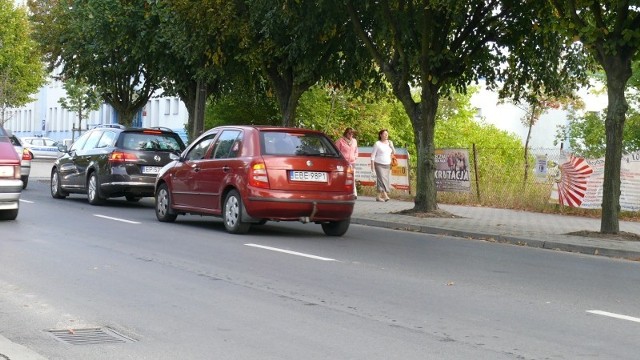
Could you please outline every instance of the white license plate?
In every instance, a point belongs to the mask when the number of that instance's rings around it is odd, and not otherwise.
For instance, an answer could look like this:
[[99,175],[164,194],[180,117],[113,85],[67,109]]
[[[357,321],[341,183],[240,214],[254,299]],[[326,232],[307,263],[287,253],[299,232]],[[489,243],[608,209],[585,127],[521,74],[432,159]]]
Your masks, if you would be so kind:
[[161,167],[157,166],[142,166],[141,169],[142,173],[145,174],[158,174],[160,171]]
[[14,167],[12,166],[0,166],[0,177],[9,177],[13,178],[14,176]]
[[319,182],[327,182],[327,172],[298,171],[290,171],[290,180],[295,181]]

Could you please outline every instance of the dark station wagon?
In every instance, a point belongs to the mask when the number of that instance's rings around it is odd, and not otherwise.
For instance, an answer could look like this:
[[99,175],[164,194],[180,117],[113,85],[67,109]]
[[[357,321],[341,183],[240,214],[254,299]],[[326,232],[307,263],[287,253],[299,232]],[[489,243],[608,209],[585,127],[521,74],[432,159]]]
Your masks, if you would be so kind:
[[52,167],[50,187],[52,197],[61,199],[72,193],[87,194],[89,203],[93,205],[102,204],[107,198],[124,197],[129,201],[135,202],[144,197],[153,197],[156,177],[162,167],[177,157],[186,148],[179,135],[169,129],[161,128],[125,128],[121,126],[104,126],[90,130],[77,139],[68,150],[65,145],[59,148],[64,154],[56,160]]
[[181,214],[211,215],[221,217],[228,232],[233,233],[246,233],[253,224],[263,224],[267,221],[290,221],[313,222],[321,225],[326,235],[341,236],[347,232],[355,203],[353,170],[337,149],[332,141],[322,132],[308,129],[258,126],[223,126],[209,130],[193,141],[178,159],[165,166],[158,176],[156,185],[155,206],[157,219],[164,222],[172,222]]

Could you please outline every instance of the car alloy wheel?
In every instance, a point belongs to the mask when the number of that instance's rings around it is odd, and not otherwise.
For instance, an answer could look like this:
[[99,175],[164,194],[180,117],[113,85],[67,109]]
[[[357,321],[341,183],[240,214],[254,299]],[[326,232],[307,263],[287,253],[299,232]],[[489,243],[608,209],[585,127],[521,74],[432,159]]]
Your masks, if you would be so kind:
[[60,182],[60,176],[57,170],[53,170],[51,176],[50,188],[52,197],[57,199],[61,199],[65,198],[68,194],[62,191],[62,190]]
[[249,231],[251,224],[242,222],[241,217],[243,206],[241,198],[239,194],[236,190],[231,190],[228,194],[225,200],[223,211],[224,224],[227,231],[233,234],[243,234]]
[[92,173],[89,178],[87,190],[88,200],[91,205],[98,205],[102,204],[104,200],[100,194],[99,187],[97,182],[97,178],[95,174],[96,173]]
[[166,184],[161,184],[156,194],[155,199],[155,210],[157,219],[162,222],[173,222],[177,218],[177,214],[173,213],[171,206],[171,198]]

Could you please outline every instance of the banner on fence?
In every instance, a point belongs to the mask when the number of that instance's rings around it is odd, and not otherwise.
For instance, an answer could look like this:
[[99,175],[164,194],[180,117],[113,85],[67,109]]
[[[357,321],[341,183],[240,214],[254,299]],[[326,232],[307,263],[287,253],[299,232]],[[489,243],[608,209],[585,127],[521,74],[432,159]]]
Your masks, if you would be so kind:
[[469,154],[467,149],[436,149],[435,154],[436,172],[435,170],[436,187],[437,191],[460,192],[471,192],[471,185],[469,171]]
[[[404,148],[396,148],[396,157],[399,164],[391,169],[390,182],[391,187],[398,190],[410,191],[409,172],[409,158],[408,151]],[[359,156],[356,161],[355,168],[355,176],[356,182],[363,186],[376,186],[376,180],[375,173],[371,171],[371,157],[372,147],[358,147]]]
[[[601,209],[604,174],[604,158],[592,159],[584,159],[570,155],[567,161],[561,164],[549,162],[548,174],[553,184],[550,198],[550,202],[575,207],[591,209]],[[623,211],[640,211],[640,151],[628,154],[623,155],[622,159],[620,176],[621,180],[620,206]]]

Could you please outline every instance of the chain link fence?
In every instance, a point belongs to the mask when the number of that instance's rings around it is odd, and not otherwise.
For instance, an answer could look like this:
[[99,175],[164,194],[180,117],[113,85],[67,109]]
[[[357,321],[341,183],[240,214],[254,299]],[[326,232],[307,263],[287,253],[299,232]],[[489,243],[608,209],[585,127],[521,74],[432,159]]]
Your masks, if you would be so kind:
[[463,204],[542,211],[553,209],[557,206],[549,202],[553,181],[548,171],[549,166],[564,163],[569,157],[570,153],[558,148],[529,148],[526,154],[524,149],[514,152],[512,148],[468,147],[471,188],[470,192],[438,192],[438,201],[445,203]]

